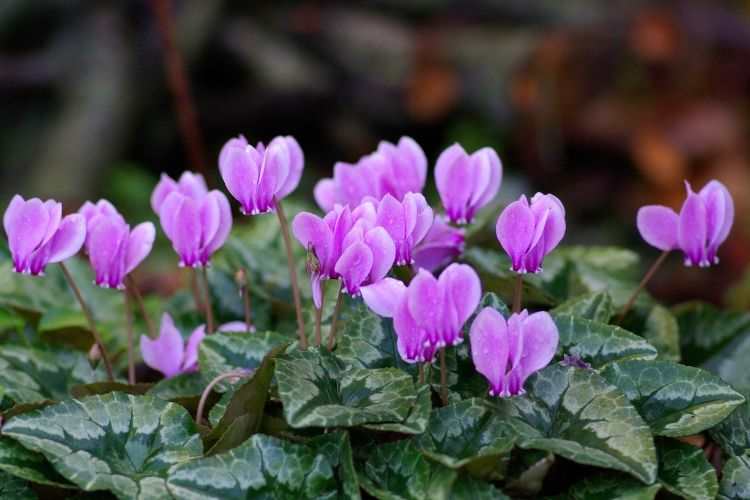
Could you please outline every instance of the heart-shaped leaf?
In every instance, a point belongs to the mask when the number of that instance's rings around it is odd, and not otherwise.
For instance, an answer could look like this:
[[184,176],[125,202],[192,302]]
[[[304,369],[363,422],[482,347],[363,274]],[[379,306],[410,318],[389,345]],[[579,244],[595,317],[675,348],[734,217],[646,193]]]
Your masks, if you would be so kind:
[[325,434],[312,439],[308,444],[312,448],[326,457],[331,465],[337,472],[337,476],[341,489],[342,496],[348,499],[357,500],[361,498],[359,483],[354,465],[353,454],[348,432],[339,431]]
[[571,316],[576,316],[601,323],[608,323],[615,312],[612,300],[608,293],[606,292],[591,292],[569,299],[552,310],[555,314],[563,314]]
[[679,325],[676,319],[670,310],[660,305],[656,305],[651,310],[646,319],[643,331],[643,335],[646,340],[658,350],[658,359],[662,359],[668,361],[679,361],[681,357],[680,348],[680,338]]
[[611,385],[593,370],[580,369],[558,365],[551,365],[532,376],[526,384],[527,395],[498,401],[497,405],[517,434],[517,442],[522,448],[549,451],[579,463],[614,469],[627,472],[646,483],[652,483],[656,478],[657,464],[655,448],[649,427],[621,391]]
[[38,500],[38,496],[30,487],[26,482],[5,472],[0,471],[0,498],[7,500]]
[[256,433],[243,444],[227,452],[181,464],[170,471],[167,486],[173,498],[190,499],[244,500],[250,498],[271,498],[332,499],[338,497],[338,487],[334,469],[325,454],[305,445],[296,444]]
[[416,402],[416,392],[412,377],[395,368],[365,369],[347,367],[344,363],[326,350],[313,348],[305,351],[292,351],[276,359],[276,374],[279,395],[283,403],[286,420],[292,427],[335,427],[390,422],[403,422]]
[[709,430],[711,437],[727,454],[734,455],[742,455],[750,451],[750,392],[742,392],[746,400],[740,406],[725,419],[717,425]]
[[553,318],[558,328],[560,337],[558,350],[565,354],[574,356],[588,363],[595,368],[601,368],[612,362],[633,359],[654,359],[657,355],[657,350],[642,338],[619,327],[565,314],[554,314]]
[[427,385],[418,386],[416,400],[404,422],[389,423],[371,424],[364,425],[369,429],[407,434],[420,434],[426,431],[432,409],[432,403],[431,399],[432,395],[430,387]]
[[602,372],[602,376],[610,383],[621,389],[649,425],[655,435],[672,436],[685,436],[698,433],[719,423],[744,402],[744,397],[720,379],[707,371],[666,361],[649,361],[633,360],[610,364]]
[[719,487],[715,469],[707,460],[702,449],[691,445],[674,440],[664,440],[657,441],[657,449],[659,457],[659,481],[669,492],[689,500],[697,500],[715,498],[718,492]]
[[613,477],[598,477],[585,479],[577,483],[563,495],[554,498],[554,500],[654,500],[661,487],[659,484],[649,485],[645,485],[631,478],[617,475]]
[[724,465],[722,472],[722,478],[720,484],[718,500],[745,500],[750,498],[750,455],[745,454],[731,457]]
[[478,399],[468,399],[433,411],[427,430],[417,441],[417,445],[426,456],[448,467],[455,469],[466,467],[472,474],[496,480],[502,479],[510,452],[514,445],[514,434],[502,422],[499,415],[485,401]]
[[199,397],[205,387],[206,383],[203,376],[197,371],[192,373],[187,373],[164,379],[153,385],[147,393],[151,395],[167,401],[172,401],[184,398]]
[[70,400],[13,418],[3,428],[3,434],[17,440],[26,448],[42,453],[60,474],[86,491],[109,490],[120,498],[163,498],[167,496],[166,485],[167,472],[172,465],[201,456],[202,446],[191,417],[182,407],[151,396],[136,396],[119,393],[110,393],[81,400]]
[[27,449],[17,442],[7,437],[0,437],[0,470],[17,477],[31,482],[63,488],[75,488],[75,486],[59,474],[50,464],[42,454]]
[[721,311],[714,306],[703,302],[694,301],[678,305],[673,310],[679,324],[682,359],[686,364],[695,365],[701,364],[718,352],[734,338],[750,331],[750,313],[734,311]]
[[750,358],[750,329],[749,331],[739,335],[733,339],[717,353],[703,363],[703,367],[714,373],[737,389],[745,391],[750,390],[750,370],[747,370],[746,363],[747,359]]

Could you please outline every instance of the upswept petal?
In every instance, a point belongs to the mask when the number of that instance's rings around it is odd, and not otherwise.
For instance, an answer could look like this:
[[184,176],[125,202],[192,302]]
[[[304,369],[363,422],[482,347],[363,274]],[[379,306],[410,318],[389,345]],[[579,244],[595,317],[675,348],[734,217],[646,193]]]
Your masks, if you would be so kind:
[[454,221],[461,223],[469,222],[467,212],[475,183],[475,175],[470,157],[466,153],[459,145],[455,144],[440,155],[436,164],[435,177],[438,191],[447,215]]
[[550,315],[546,312],[542,311],[529,315],[522,324],[522,333],[525,349],[520,361],[522,372],[521,387],[527,377],[533,373],[548,365],[555,355],[558,346],[559,338],[558,330]]
[[481,284],[480,279],[475,270],[467,264],[453,264],[450,265],[442,272],[438,281],[445,289],[446,303],[450,303],[457,313],[458,326],[459,330],[461,327],[475,311],[481,299]]
[[380,316],[389,318],[394,316],[398,306],[404,298],[407,289],[402,281],[387,277],[372,284],[360,288],[363,300],[367,306]]
[[337,190],[335,181],[329,177],[321,180],[315,185],[313,192],[314,198],[319,207],[324,211],[328,212],[333,209],[337,199]]
[[[191,334],[186,344],[180,371],[184,373],[198,370],[198,352],[200,344],[206,334],[204,325],[199,325]],[[226,332],[230,330],[222,330]]]
[[36,197],[25,202],[20,196],[16,195],[11,202],[4,216],[4,224],[9,242],[9,247],[16,265],[16,271],[20,272],[24,270],[26,260],[30,257],[30,254],[40,246],[45,236],[49,218],[49,214],[43,202]]
[[677,247],[678,243],[678,231],[680,218],[672,209],[665,206],[657,205],[648,205],[640,208],[637,215],[637,227],[643,239],[652,246],[664,251],[668,251]]
[[368,175],[355,165],[339,162],[334,165],[334,178],[338,191],[339,200],[343,205],[348,205],[352,208],[357,206],[363,197],[370,194],[370,184],[371,180]]
[[231,195],[240,203],[242,212],[248,214],[254,209],[254,194],[257,188],[259,172],[259,165],[256,164],[251,154],[243,148],[232,147],[226,150],[221,150],[225,160],[220,161],[220,172],[223,180]]
[[[380,202],[377,209],[376,224],[384,228],[395,241],[403,241],[407,235],[407,224],[404,206],[390,194],[386,194]],[[414,224],[416,221],[416,211],[414,214]]]
[[703,200],[688,187],[689,192],[687,198],[682,207],[680,214],[680,219],[678,229],[678,242],[686,257],[685,261],[686,265],[694,265],[705,266],[709,265],[706,254],[705,244],[707,239],[706,208]]
[[306,250],[312,249],[321,265],[325,265],[328,261],[332,250],[333,240],[333,235],[330,228],[323,219],[309,212],[301,212],[295,216],[292,222],[292,233],[297,240]]
[[78,253],[83,245],[87,235],[85,219],[79,214],[70,214],[63,218],[56,233],[48,244],[49,248],[48,263],[55,263],[63,261]]
[[121,287],[124,274],[124,262],[129,240],[129,227],[116,217],[100,215],[93,218],[89,224],[87,247],[90,262],[95,274],[95,281],[97,285],[105,287]]
[[376,227],[366,232],[364,238],[365,244],[370,248],[372,255],[372,261],[369,276],[371,282],[375,282],[384,278],[388,273],[394,263],[396,252],[395,244],[384,228],[380,227]]
[[125,274],[127,275],[139,265],[148,255],[152,249],[156,234],[154,225],[150,222],[145,222],[136,226],[130,233],[128,241],[125,263]]
[[410,283],[407,295],[407,301],[410,314],[414,319],[422,328],[426,329],[429,339],[433,344],[437,344],[441,340],[439,337],[441,333],[440,328],[444,323],[443,314],[443,291],[439,285],[438,281],[431,273],[420,269]]
[[477,210],[491,202],[497,194],[500,188],[502,180],[502,164],[495,150],[486,146],[474,153],[474,156],[480,156],[489,166],[489,171],[490,175],[485,186],[478,186],[479,190],[474,202]]
[[431,352],[426,360],[425,351],[425,344],[427,341],[425,330],[419,326],[410,313],[408,305],[406,300],[402,300],[397,306],[393,321],[394,329],[397,336],[397,348],[402,359],[408,363],[413,363],[432,360]]
[[186,171],[182,173],[178,182],[180,192],[184,195],[190,198],[197,199],[201,198],[208,193],[208,189],[205,180],[201,174],[194,173],[189,171]]
[[511,259],[512,267],[514,271],[521,272],[527,271],[524,267],[524,260],[525,254],[528,250],[533,238],[535,230],[535,220],[532,212],[525,197],[522,198],[510,204],[503,210],[498,219],[496,226],[496,235],[501,245]]
[[243,150],[249,145],[244,135],[240,134],[238,137],[234,137],[230,139],[223,145],[219,155],[219,165],[221,170],[222,165],[227,161],[232,151],[236,149]]
[[140,336],[140,343],[141,353],[145,364],[150,367],[162,373],[165,377],[169,378],[180,373],[180,369],[182,365],[184,353],[184,345],[183,340],[170,315],[165,312],[162,317],[161,325],[158,339],[151,339],[145,335]]
[[335,270],[341,277],[344,288],[351,295],[358,295],[360,286],[368,277],[372,268],[373,260],[373,254],[369,247],[363,242],[357,242],[347,247],[336,263]]
[[490,307],[486,307],[478,314],[471,327],[470,334],[470,339],[472,359],[476,370],[486,378],[490,385],[490,395],[497,396],[501,394],[505,385],[505,377],[509,354],[509,341],[506,321],[500,313]]
[[49,216],[46,230],[40,246],[47,244],[58,230],[62,217],[62,204],[53,200],[46,200],[44,204]]
[[214,252],[218,250],[226,241],[231,231],[232,223],[231,207],[227,198],[222,192],[213,189],[205,198],[212,199],[218,208],[218,226],[210,239],[204,242],[203,257],[205,264]]
[[169,176],[162,173],[160,179],[151,195],[150,201],[152,209],[155,213],[159,214],[161,205],[172,192],[179,191],[179,185]]
[[712,180],[703,187],[699,193],[699,195],[704,201],[707,210],[708,224],[707,224],[709,260],[714,261],[716,252],[719,245],[725,241],[728,236],[734,221],[734,203],[731,195],[725,186],[718,181]]
[[289,166],[288,173],[285,180],[278,189],[277,196],[280,199],[285,197],[296,189],[298,185],[302,175],[304,167],[304,154],[299,144],[293,136],[285,136],[281,139],[285,141],[289,157]]

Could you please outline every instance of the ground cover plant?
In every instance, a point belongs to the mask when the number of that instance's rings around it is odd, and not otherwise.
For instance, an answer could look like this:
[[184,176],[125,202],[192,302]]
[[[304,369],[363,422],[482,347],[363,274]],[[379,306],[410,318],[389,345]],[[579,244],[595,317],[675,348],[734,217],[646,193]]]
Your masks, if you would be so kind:
[[[14,196],[3,217],[8,243],[0,272],[0,390],[2,409],[0,464],[2,498],[289,498],[700,498],[748,498],[750,481],[750,379],[744,366],[750,344],[750,315],[693,301],[668,308],[646,292],[648,281],[671,254],[710,273],[733,224],[734,202],[722,183],[713,180],[695,191],[688,183],[679,213],[663,206],[643,206],[633,226],[658,252],[644,276],[637,254],[623,247],[566,246],[565,200],[538,192],[501,207],[495,200],[502,185],[502,162],[491,147],[469,152],[456,143],[432,162],[408,136],[380,147],[354,164],[340,163],[315,188],[316,209],[287,201],[305,170],[303,148],[289,135],[254,145],[241,136],[228,141],[219,155],[217,171],[230,195],[208,189],[202,176],[187,171],[177,181],[164,174],[150,197],[160,228],[148,222],[131,226],[109,201],[88,202],[65,217],[59,202]],[[173,264],[191,274],[191,286],[166,299],[142,296],[131,273],[149,255],[159,230],[169,239],[175,253]],[[440,202],[430,204],[424,193],[431,169]],[[232,226],[238,217],[253,218],[250,224]]]

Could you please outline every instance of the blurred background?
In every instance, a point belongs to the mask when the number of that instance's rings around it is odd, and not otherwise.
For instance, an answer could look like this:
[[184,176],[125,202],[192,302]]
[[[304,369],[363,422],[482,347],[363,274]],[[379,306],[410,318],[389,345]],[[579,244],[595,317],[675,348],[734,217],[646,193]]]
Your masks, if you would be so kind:
[[[678,207],[684,196],[683,178],[698,188],[713,177],[725,183],[735,197],[737,213],[734,231],[721,250],[722,265],[710,270],[685,270],[676,254],[651,284],[652,292],[669,303],[695,297],[743,308],[750,308],[750,275],[744,272],[750,256],[750,151],[747,145],[750,105],[750,1],[531,0],[413,0],[260,2],[207,0],[1,0],[0,5],[0,200],[4,206],[13,194],[58,198],[72,211],[87,199],[110,198],[133,223],[153,218],[147,199],[161,171],[175,176],[185,169],[201,171],[218,188],[217,153],[226,139],[243,132],[252,143],[281,134],[296,135],[307,156],[305,176],[295,198],[312,205],[312,187],[318,178],[331,175],[335,160],[354,162],[384,139],[394,142],[408,134],[422,145],[432,166],[441,150],[456,140],[470,150],[487,145],[495,147],[504,163],[503,201],[537,191],[554,192],[566,203],[569,227],[565,243],[630,246],[643,254],[645,266],[659,254],[639,241],[634,218],[640,204],[661,203]],[[149,261],[150,289],[159,289],[160,262],[175,263],[172,254]],[[431,178],[427,190],[437,202]]]

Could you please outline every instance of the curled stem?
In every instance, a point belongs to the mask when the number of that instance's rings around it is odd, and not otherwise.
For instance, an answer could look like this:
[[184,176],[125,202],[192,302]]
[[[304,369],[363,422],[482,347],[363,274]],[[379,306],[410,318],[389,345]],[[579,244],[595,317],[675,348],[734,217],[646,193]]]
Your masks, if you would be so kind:
[[131,386],[135,384],[135,368],[133,344],[134,340],[133,323],[133,317],[130,297],[126,288],[123,292],[125,311],[127,334],[127,347],[128,369],[128,382]]
[[440,380],[441,384],[440,393],[441,401],[443,406],[448,406],[448,396],[447,373],[447,368],[446,359],[445,348],[440,349]]
[[512,312],[516,313],[520,312],[522,303],[523,285],[523,276],[519,272],[516,276],[513,298],[512,308]]
[[329,351],[332,351],[335,345],[336,341],[336,336],[338,323],[338,319],[343,301],[344,294],[340,289],[337,295],[337,299],[333,313],[331,323],[328,342],[327,347]]
[[68,283],[80,305],[86,318],[95,341],[98,346],[108,377],[109,381],[114,381],[114,377],[112,365],[100,334],[96,327],[92,313],[83,299],[80,291],[68,270],[62,261],[59,264]]
[[627,314],[632,307],[639,295],[661,266],[670,252],[669,250],[661,252],[662,253],[651,266],[646,273],[638,286],[628,300],[616,319],[615,324],[621,324]]
[[[214,319],[209,286],[207,270],[206,266],[202,266],[202,272],[204,293],[205,307],[205,312],[207,324],[207,334],[211,335],[214,331]],[[195,280],[200,281],[197,276]]]
[[196,413],[196,423],[200,425],[202,421],[206,401],[212,390],[217,384],[223,380],[230,378],[236,378],[248,375],[251,371],[240,369],[224,373],[211,380],[202,393],[199,402]]
[[144,321],[147,327],[149,338],[154,339],[158,337],[158,335],[155,326],[147,312],[145,306],[142,296],[134,280],[130,274],[126,278],[126,285],[127,289],[135,299]]
[[298,326],[299,343],[302,350],[306,349],[308,344],[305,334],[304,323],[298,281],[291,244],[291,239],[287,219],[280,201],[274,198],[276,210],[287,255],[287,260],[290,278],[297,318]]

